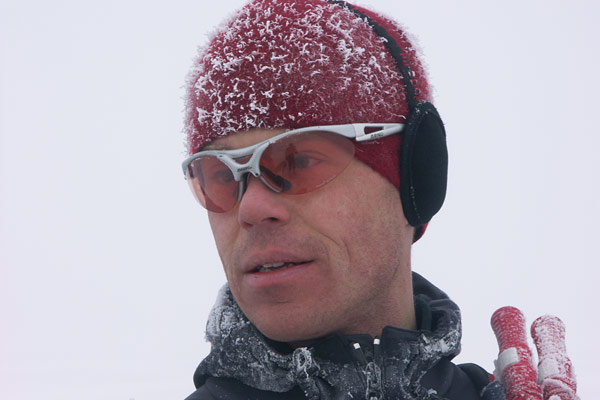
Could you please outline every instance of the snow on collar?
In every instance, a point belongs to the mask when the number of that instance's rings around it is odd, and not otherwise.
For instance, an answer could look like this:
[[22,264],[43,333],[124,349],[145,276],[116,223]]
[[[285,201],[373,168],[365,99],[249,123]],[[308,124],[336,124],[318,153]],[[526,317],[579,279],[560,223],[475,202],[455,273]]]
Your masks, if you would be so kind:
[[206,338],[212,345],[211,354],[199,365],[194,378],[196,386],[200,385],[197,379],[204,375],[235,378],[246,384],[260,389],[281,392],[288,391],[297,384],[293,374],[296,369],[293,364],[294,359],[292,354],[282,354],[278,352],[269,345],[266,339],[245,316],[235,301],[227,284],[221,288],[216,302],[209,316],[206,332]]

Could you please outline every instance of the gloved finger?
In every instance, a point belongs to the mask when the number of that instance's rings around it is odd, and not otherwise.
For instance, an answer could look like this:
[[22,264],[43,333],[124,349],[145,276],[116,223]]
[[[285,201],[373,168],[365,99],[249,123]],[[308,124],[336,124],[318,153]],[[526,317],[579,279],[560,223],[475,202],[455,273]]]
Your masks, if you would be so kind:
[[542,316],[534,321],[531,327],[531,334],[537,349],[539,358],[538,369],[538,382],[541,386],[544,400],[578,400],[576,393],[577,387],[574,373],[572,363],[567,354],[565,342],[565,325],[559,318],[552,316]]
[[527,343],[527,337],[525,325],[525,318],[521,311],[514,307],[504,307],[499,309],[492,315],[491,324],[497,339],[500,350],[495,371],[496,378],[502,382],[506,390],[506,400],[542,400],[542,393],[541,388],[537,383],[537,374],[533,364],[533,358],[532,353]]

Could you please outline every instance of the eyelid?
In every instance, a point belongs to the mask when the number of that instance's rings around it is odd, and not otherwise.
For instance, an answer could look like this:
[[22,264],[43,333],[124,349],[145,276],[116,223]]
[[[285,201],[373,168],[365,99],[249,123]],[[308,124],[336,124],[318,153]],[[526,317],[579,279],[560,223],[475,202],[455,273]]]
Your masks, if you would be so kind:
[[318,160],[322,161],[328,157],[322,152],[307,150],[300,150],[290,154],[288,155],[291,156],[310,159],[314,160]]

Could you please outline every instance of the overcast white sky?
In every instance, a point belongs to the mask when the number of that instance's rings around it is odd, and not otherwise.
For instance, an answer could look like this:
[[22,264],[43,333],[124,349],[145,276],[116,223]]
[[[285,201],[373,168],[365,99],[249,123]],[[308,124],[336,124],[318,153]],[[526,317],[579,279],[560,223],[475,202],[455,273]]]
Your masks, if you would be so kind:
[[[206,316],[224,279],[204,213],[192,197],[179,169],[185,152],[181,133],[183,81],[197,47],[216,23],[244,2],[240,0],[203,1],[175,0],[168,2],[129,0],[93,2],[69,0],[1,1],[0,7],[0,398],[22,400],[134,399],[139,400],[182,399],[193,391],[192,373],[208,348],[203,339]],[[360,2],[400,20],[419,38],[436,92],[436,103],[447,125],[450,159],[449,194],[445,205],[422,240],[415,245],[413,267],[451,295],[463,309],[464,331],[462,362],[475,361],[491,371],[498,349],[488,321],[494,310],[507,304],[521,308],[530,322],[546,312],[560,316],[567,324],[567,345],[579,379],[581,398],[597,396],[598,327],[600,182],[598,122],[600,7],[596,1],[405,1],[367,0]]]

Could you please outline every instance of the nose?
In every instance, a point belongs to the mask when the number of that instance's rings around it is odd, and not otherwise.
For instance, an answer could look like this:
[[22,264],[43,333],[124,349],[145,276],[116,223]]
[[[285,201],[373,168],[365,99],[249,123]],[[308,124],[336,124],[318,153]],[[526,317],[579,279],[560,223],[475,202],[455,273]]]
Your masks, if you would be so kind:
[[238,214],[238,219],[241,226],[248,227],[264,224],[277,223],[287,223],[291,215],[290,208],[285,196],[271,190],[257,178],[248,173],[246,180],[245,190],[239,203]]

